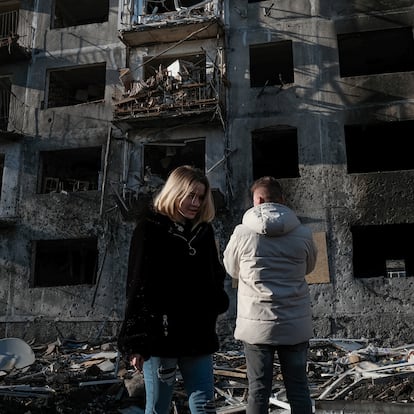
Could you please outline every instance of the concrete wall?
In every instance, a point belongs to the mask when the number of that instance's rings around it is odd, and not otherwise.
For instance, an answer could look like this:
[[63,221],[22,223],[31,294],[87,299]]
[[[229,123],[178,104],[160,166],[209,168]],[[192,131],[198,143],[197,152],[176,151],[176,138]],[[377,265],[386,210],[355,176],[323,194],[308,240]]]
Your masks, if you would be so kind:
[[[251,130],[278,125],[289,125],[297,128],[299,148],[300,178],[280,180],[288,196],[288,202],[315,232],[325,232],[328,249],[329,283],[311,284],[311,288],[316,338],[325,336],[381,338],[387,342],[412,341],[411,328],[413,320],[411,291],[413,284],[412,278],[392,279],[381,278],[357,279],[353,276],[351,226],[357,224],[363,225],[413,222],[413,195],[411,189],[414,176],[412,171],[347,175],[344,134],[344,125],[378,121],[414,119],[414,108],[412,104],[413,72],[340,78],[336,34],[413,25],[413,2],[381,2],[350,1],[342,2],[314,1],[295,3],[284,1],[277,2],[267,1],[252,3],[245,2],[228,6],[228,75],[232,82],[229,91],[230,112],[228,132],[231,150],[236,150],[230,158],[235,194],[231,216],[236,223],[246,205],[247,189],[251,181],[252,170],[241,166],[251,166],[251,153],[245,148],[250,148]],[[295,84],[285,85],[281,91],[268,86],[258,98],[259,88],[250,88],[248,53],[240,53],[253,44],[280,41],[291,39],[293,46]],[[266,7],[270,8],[267,17],[264,12]]]
[[[122,317],[124,302],[124,279],[130,228],[128,223],[113,231],[111,220],[100,213],[101,203],[101,192],[38,194],[40,152],[81,147],[102,147],[102,165],[104,165],[108,135],[116,136],[111,132],[112,106],[112,96],[119,81],[118,69],[125,66],[125,46],[119,41],[117,27],[118,1],[110,1],[109,21],[105,22],[51,30],[50,13],[53,1],[43,1],[35,11],[31,4],[22,5],[22,9],[31,9],[31,24],[35,31],[31,61],[26,64],[19,62],[6,67],[0,65],[1,72],[14,74],[13,88],[21,107],[10,114],[22,127],[23,135],[13,141],[0,139],[0,151],[5,153],[5,166],[1,201],[2,217],[18,216],[17,224],[1,230],[0,304],[0,335],[45,338],[56,338],[60,325],[62,334],[93,338],[105,327],[108,335],[116,334],[117,325],[113,330],[110,322],[117,321]],[[99,263],[102,269],[98,284],[43,288],[32,287],[32,258],[31,241],[76,238],[98,237]],[[106,84],[104,101],[46,109],[47,70],[106,62]],[[109,154],[113,167],[113,179],[118,180],[119,156]],[[121,153],[122,146],[116,142],[111,143],[110,152]],[[112,201],[105,201],[103,212],[114,206]]]
[[[406,171],[366,174],[347,174],[344,125],[371,121],[414,120],[412,72],[340,78],[336,33],[413,25],[414,7],[411,1],[323,1],[292,2],[287,0],[249,3],[245,0],[225,3],[225,50],[227,86],[227,125],[192,125],[185,122],[173,128],[157,127],[121,130],[112,124],[112,97],[122,89],[118,70],[127,66],[138,68],[144,57],[159,54],[167,45],[154,44],[128,51],[118,37],[118,1],[110,0],[109,22],[50,30],[51,0],[44,0],[35,11],[29,0],[24,13],[32,13],[34,33],[32,60],[25,65],[19,63],[0,65],[0,75],[13,74],[13,91],[21,107],[13,113],[13,128],[24,135],[14,140],[0,138],[0,152],[6,155],[0,206],[0,219],[17,217],[16,225],[3,225],[0,230],[0,335],[52,340],[59,334],[91,339],[116,336],[123,315],[127,256],[133,220],[125,220],[114,202],[114,189],[136,185],[135,176],[143,176],[142,145],[149,142],[166,142],[198,137],[206,138],[206,165],[212,185],[225,195],[227,208],[219,212],[215,224],[220,245],[223,249],[234,227],[251,203],[248,190],[252,180],[251,131],[284,124],[297,128],[298,136],[300,177],[281,179],[289,204],[313,231],[325,234],[327,250],[320,253],[326,261],[327,279],[310,285],[314,313],[315,337],[380,338],[386,343],[403,343],[412,341],[412,277],[356,279],[353,274],[351,225],[413,223],[413,171]],[[87,237],[98,237],[100,274],[98,284],[42,288],[32,288],[32,240]],[[102,170],[99,192],[37,194],[40,151],[102,146]],[[46,109],[47,70],[106,62],[105,101]],[[291,39],[293,48],[295,82],[282,88],[268,87],[263,89],[250,87],[249,45]],[[234,324],[236,290],[229,279],[226,286],[232,298],[230,310],[220,321],[220,332],[231,337]],[[191,53],[202,46],[212,53],[217,46],[211,39],[182,43],[172,53]],[[133,75],[138,79],[141,71],[135,70]]]

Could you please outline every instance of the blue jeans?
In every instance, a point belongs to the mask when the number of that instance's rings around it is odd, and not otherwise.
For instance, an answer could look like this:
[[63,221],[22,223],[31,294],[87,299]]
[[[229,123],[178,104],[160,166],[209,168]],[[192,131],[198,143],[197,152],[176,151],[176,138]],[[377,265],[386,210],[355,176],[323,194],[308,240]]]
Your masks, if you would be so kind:
[[287,397],[289,403],[291,408],[291,414],[312,414],[312,403],[309,390],[306,370],[307,362],[307,354],[309,346],[308,342],[301,343],[296,345],[282,345],[278,346],[264,345],[253,345],[244,342],[244,349],[245,353],[249,388],[246,414],[268,414],[269,410],[269,400],[272,391],[273,371],[273,365],[275,356],[275,352],[277,352],[279,360]]
[[191,414],[215,414],[213,362],[212,355],[206,355],[195,357],[184,357],[176,359],[153,357],[143,363],[143,371],[146,394],[146,401],[145,414],[169,414],[170,412],[175,380],[174,368],[177,367],[180,371],[188,398]]

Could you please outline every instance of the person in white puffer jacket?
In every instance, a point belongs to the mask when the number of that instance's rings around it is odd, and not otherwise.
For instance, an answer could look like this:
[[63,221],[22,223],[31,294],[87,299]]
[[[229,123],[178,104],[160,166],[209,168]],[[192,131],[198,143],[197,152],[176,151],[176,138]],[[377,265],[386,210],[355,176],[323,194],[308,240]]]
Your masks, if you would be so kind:
[[281,186],[275,178],[267,176],[256,180],[252,186],[253,207],[246,211],[240,224],[236,226],[223,253],[223,262],[227,272],[231,277],[238,280],[237,313],[234,338],[243,342],[246,360],[249,388],[246,414],[267,414],[269,409],[269,400],[272,391],[273,365],[276,351],[279,360],[291,414],[312,414],[312,406],[306,370],[309,339],[313,336],[311,307],[309,288],[305,278],[315,267],[317,251],[310,228],[302,225],[294,211],[286,206]]

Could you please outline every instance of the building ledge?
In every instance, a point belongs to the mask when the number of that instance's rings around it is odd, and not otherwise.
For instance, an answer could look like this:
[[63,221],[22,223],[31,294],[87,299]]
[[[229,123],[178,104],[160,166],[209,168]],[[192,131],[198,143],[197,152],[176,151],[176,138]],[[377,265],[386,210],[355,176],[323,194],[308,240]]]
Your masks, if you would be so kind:
[[171,21],[166,20],[149,24],[132,26],[127,30],[125,29],[120,31],[120,39],[128,46],[133,47],[161,43],[165,43],[167,38],[169,42],[176,42],[184,39],[193,40],[215,38],[218,34],[223,35],[224,29],[221,20],[216,17],[198,20],[190,19]]
[[20,219],[19,217],[15,216],[0,216],[0,229],[4,229],[12,227],[14,227]]
[[7,131],[0,128],[0,142],[3,141],[14,141],[18,140],[23,137],[23,134],[15,131]]
[[28,49],[20,44],[19,43],[17,38],[10,39],[6,39],[2,38],[4,39],[0,39],[0,62],[3,64],[24,61],[29,61],[31,58],[31,50]]
[[219,114],[219,110],[217,104],[213,107],[210,107],[195,109],[188,108],[175,111],[165,111],[157,112],[157,111],[141,113],[132,113],[121,116],[118,115],[114,117],[113,124],[124,131],[137,128],[147,128],[170,127],[187,123],[196,124],[200,124],[208,122],[214,123],[218,123],[222,120]]

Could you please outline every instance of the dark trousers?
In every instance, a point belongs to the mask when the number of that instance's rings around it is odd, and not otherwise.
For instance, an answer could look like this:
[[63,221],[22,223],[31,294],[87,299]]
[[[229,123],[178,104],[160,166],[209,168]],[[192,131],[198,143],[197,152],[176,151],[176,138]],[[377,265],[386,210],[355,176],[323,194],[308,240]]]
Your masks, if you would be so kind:
[[246,414],[268,414],[269,408],[269,400],[272,391],[273,371],[273,365],[276,351],[278,356],[286,392],[287,398],[291,408],[291,414],[312,414],[312,403],[309,390],[306,370],[307,362],[307,356],[309,345],[308,341],[294,345],[282,345],[278,346],[264,345],[255,345],[244,343],[249,388]]

